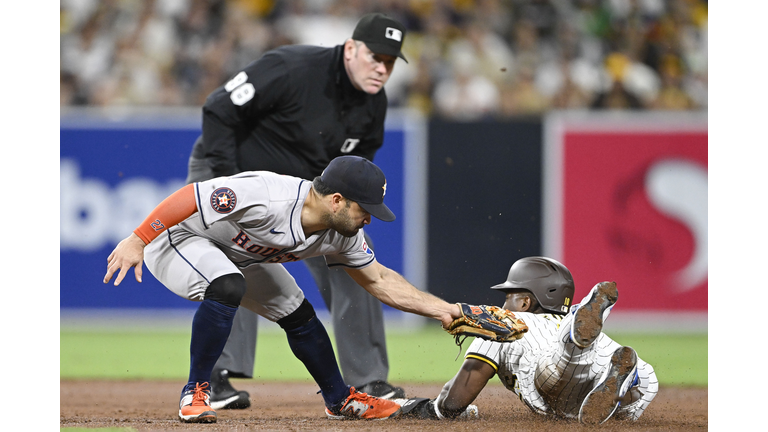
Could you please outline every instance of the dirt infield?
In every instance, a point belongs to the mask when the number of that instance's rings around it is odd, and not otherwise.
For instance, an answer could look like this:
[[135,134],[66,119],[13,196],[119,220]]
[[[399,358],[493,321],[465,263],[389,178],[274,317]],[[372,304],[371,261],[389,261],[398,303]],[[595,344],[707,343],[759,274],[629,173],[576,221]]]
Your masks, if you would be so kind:
[[[322,401],[314,384],[259,383],[251,380],[237,381],[236,386],[251,393],[252,406],[244,410],[219,410],[216,424],[184,424],[177,420],[177,405],[182,383],[157,381],[78,381],[60,380],[60,426],[90,428],[123,427],[143,431],[314,431],[375,430],[428,432],[452,430],[500,430],[551,431],[554,426],[559,431],[592,430],[575,422],[547,420],[533,414],[509,392],[497,384],[489,385],[476,400],[480,413],[480,419],[472,421],[439,421],[394,419],[383,422],[365,421],[335,421],[325,418]],[[595,429],[610,431],[680,431],[706,430],[708,426],[708,388],[667,388],[662,385],[659,394],[637,423],[611,421]],[[404,386],[409,396],[433,397],[439,392],[440,384]]]

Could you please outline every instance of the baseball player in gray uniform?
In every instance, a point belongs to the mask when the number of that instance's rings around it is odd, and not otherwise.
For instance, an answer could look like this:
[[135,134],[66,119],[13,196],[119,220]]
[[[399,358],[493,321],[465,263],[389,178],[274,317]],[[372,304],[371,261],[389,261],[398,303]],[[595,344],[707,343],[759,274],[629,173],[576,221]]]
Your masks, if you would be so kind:
[[397,415],[401,409],[397,403],[358,392],[343,381],[328,334],[293,278],[280,263],[323,255],[330,267],[342,266],[357,283],[382,302],[397,309],[440,320],[444,327],[462,315],[458,304],[450,304],[411,285],[402,276],[378,263],[361,230],[373,217],[390,222],[396,217],[382,201],[386,192],[386,177],[376,165],[360,156],[344,156],[333,159],[323,173],[312,181],[265,171],[256,171],[189,184],[165,199],[130,236],[120,242],[109,256],[105,284],[118,271],[114,284],[118,286],[132,266],[140,283],[144,259],[151,273],[170,290],[183,298],[201,302],[192,321],[189,378],[181,393],[178,416],[184,422],[215,422],[218,416],[210,404],[210,375],[229,335],[235,313],[241,305],[276,323],[285,330],[291,350],[303,363],[320,388],[328,418],[383,419]]
[[599,282],[579,304],[570,307],[575,289],[571,272],[559,262],[545,257],[525,257],[513,263],[505,282],[491,288],[506,292],[506,301],[503,306],[525,321],[529,329],[521,339],[507,343],[492,342],[476,338],[466,351],[464,363],[455,377],[447,383],[435,399],[419,398],[395,400],[404,407],[402,416],[441,419],[462,416],[476,417],[478,412],[474,405],[470,405],[493,376],[497,375],[506,388],[516,394],[535,413],[569,419],[576,419],[585,424],[600,424],[611,418],[637,420],[658,392],[658,381],[651,365],[640,359],[631,347],[621,345],[602,333],[602,325],[619,296],[615,282]]

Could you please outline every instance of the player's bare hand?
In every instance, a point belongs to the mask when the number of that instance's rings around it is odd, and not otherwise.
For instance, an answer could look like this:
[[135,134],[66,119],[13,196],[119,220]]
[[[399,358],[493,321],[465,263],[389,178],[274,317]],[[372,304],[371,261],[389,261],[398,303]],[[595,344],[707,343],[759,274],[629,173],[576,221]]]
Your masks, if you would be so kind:
[[462,317],[461,308],[456,304],[451,304],[447,307],[449,308],[449,313],[443,315],[439,318],[441,322],[444,329],[447,329],[455,319]]
[[131,235],[120,242],[108,257],[108,267],[103,282],[108,283],[119,268],[114,284],[115,286],[119,285],[127,274],[128,270],[133,266],[137,282],[142,282],[142,272],[144,243],[136,234],[132,233]]

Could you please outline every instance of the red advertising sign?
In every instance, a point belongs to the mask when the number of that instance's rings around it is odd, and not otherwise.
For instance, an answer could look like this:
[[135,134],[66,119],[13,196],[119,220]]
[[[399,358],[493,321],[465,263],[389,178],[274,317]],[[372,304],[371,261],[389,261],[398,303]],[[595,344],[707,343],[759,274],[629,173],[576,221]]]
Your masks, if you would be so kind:
[[596,283],[607,280],[617,281],[621,300],[615,309],[634,310],[667,310],[706,311],[708,286],[708,139],[706,118],[667,115],[618,118],[595,117],[577,118],[553,117],[547,127],[545,166],[545,254],[558,258],[572,271],[576,284],[576,300],[580,299]]

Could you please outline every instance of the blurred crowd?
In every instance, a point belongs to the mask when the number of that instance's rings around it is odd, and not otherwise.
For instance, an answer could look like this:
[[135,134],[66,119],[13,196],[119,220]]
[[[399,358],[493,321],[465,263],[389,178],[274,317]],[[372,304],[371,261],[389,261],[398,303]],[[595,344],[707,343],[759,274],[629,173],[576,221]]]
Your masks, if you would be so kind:
[[388,13],[405,24],[407,31],[403,51],[410,63],[398,61],[386,90],[392,107],[414,107],[427,115],[462,120],[541,114],[556,109],[707,110],[707,0],[60,0],[60,72],[61,106],[201,106],[209,93],[267,50],[286,44],[339,45],[349,36],[361,15],[375,11]]

